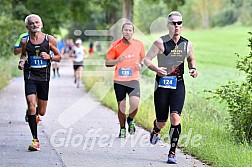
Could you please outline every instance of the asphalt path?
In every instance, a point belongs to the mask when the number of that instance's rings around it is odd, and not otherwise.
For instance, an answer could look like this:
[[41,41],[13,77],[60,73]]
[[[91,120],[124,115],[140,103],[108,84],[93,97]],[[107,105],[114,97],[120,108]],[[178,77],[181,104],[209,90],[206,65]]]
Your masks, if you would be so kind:
[[149,143],[149,132],[138,126],[135,135],[131,136],[128,133],[126,139],[122,139],[118,138],[119,130],[119,123],[115,112],[102,105],[91,96],[85,89],[82,84],[78,89],[74,83],[73,70],[68,61],[63,61],[60,68],[61,78],[51,79],[47,112],[38,126],[38,135],[41,145],[41,150],[36,152],[31,152],[26,149],[31,143],[32,138],[28,124],[24,120],[26,105],[24,94],[24,83],[22,77],[14,78],[7,87],[0,92],[0,166],[37,166],[46,167],[56,166],[79,167],[109,167],[113,166],[120,167],[130,166],[143,167],[165,167],[169,166],[176,167],[198,167],[207,166],[189,155],[182,153],[179,149],[176,154],[179,163],[175,165],[167,164],[167,155],[170,145],[161,141],[155,147]]

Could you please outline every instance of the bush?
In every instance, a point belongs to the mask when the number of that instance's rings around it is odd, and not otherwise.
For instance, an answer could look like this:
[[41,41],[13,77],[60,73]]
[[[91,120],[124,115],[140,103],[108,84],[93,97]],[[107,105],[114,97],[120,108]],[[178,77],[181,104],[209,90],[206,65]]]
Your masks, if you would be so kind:
[[236,9],[230,8],[222,11],[221,11],[214,16],[211,21],[211,25],[212,27],[219,26],[223,26],[232,24],[236,22],[238,18],[235,10]]
[[249,26],[251,26],[252,24],[252,2],[250,1],[243,1],[243,3],[239,10],[240,12],[239,17],[239,21],[241,21],[242,25]]
[[25,32],[28,30],[26,30],[24,22],[22,21],[13,20],[5,18],[1,17],[3,18],[0,18],[0,35],[1,33],[0,40],[1,47],[0,52],[0,58],[3,57],[8,57],[12,55],[13,55],[13,48],[15,43],[17,39],[20,34]]
[[[247,142],[251,144],[252,140],[252,83],[252,37],[250,37],[249,40],[250,44],[248,45],[251,49],[251,51],[249,55],[244,58],[240,58],[240,60],[238,60],[236,68],[240,71],[245,73],[246,77],[246,80],[241,82],[241,83],[230,82],[226,85],[219,88],[215,90],[215,93],[220,96],[222,100],[227,102],[228,106],[228,109],[230,116],[231,129],[233,133],[240,143],[241,142]],[[251,31],[249,34],[252,35]],[[237,56],[239,57],[238,53]]]

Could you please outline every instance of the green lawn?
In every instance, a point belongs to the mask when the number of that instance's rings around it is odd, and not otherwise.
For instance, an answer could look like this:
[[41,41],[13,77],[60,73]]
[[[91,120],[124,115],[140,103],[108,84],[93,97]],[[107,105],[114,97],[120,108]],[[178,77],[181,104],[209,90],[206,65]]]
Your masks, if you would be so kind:
[[19,59],[18,57],[11,57],[10,59],[6,58],[0,58],[0,82],[1,80],[0,85],[0,90],[6,86],[11,78],[13,77],[20,76],[22,73],[17,67]]
[[[186,152],[213,166],[224,167],[230,166],[238,167],[236,166],[249,167],[252,160],[252,147],[247,145],[236,144],[232,135],[228,130],[228,113],[225,104],[219,104],[217,99],[208,100],[209,94],[204,92],[204,90],[212,90],[225,84],[230,80],[238,81],[243,79],[242,74],[238,72],[235,68],[237,58],[235,53],[245,56],[249,54],[248,41],[249,36],[248,34],[249,28],[230,26],[230,27],[191,31],[186,29],[182,35],[189,39],[194,44],[197,67],[199,74],[198,78],[194,79],[188,76],[188,71],[186,68],[185,78],[187,93],[185,105],[182,115],[182,130],[181,139],[179,146]],[[147,69],[142,74],[141,90],[142,98],[140,109],[136,117],[136,122],[140,125],[150,130],[155,116],[153,101],[153,95],[154,73]],[[106,77],[107,90],[111,90],[101,102],[116,111],[117,110],[114,93],[112,87],[112,76],[111,73]],[[94,77],[84,77],[84,81],[88,91],[98,79]],[[105,71],[109,70],[103,66],[95,67],[91,67],[87,66],[86,71],[91,70]],[[101,83],[100,88],[93,92],[97,97],[103,88]],[[169,126],[162,130],[162,134],[167,134],[169,130]],[[104,56],[92,56],[95,58],[104,60]],[[149,48],[149,41],[146,48]]]

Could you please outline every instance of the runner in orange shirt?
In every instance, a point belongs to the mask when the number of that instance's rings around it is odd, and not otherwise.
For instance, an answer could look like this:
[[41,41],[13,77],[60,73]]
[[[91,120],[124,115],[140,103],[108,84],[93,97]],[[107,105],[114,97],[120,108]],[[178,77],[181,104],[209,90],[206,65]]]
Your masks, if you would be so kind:
[[[114,88],[118,105],[118,117],[120,125],[120,129],[119,138],[126,138],[126,132],[125,123],[127,119],[128,125],[128,131],[132,136],[135,132],[136,128],[135,130],[134,120],[133,120],[137,112],[140,98],[140,82],[139,84],[140,76],[140,71],[143,66],[143,59],[145,55],[144,45],[138,40],[132,38],[134,31],[134,27],[132,23],[123,23],[122,32],[123,38],[112,43],[108,52],[106,56],[106,66],[111,67],[115,66],[114,81]],[[130,106],[129,111],[129,115],[126,119],[126,94],[128,94],[129,98],[129,104]]]

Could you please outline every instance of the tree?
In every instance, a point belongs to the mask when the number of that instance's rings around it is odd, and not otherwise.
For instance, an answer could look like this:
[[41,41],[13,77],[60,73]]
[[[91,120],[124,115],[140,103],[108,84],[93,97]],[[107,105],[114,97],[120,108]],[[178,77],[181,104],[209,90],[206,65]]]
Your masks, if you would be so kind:
[[[161,17],[163,17],[167,18],[167,16],[170,11],[164,2],[159,0],[155,0],[151,1],[147,0],[141,1],[143,0],[135,0],[134,7],[134,23],[138,29],[139,29],[143,32],[148,33],[150,33],[150,27],[153,22],[154,21]],[[166,24],[166,23],[167,22],[163,23]]]
[[27,3],[27,0],[12,0],[11,5],[12,3],[12,17],[18,20],[23,20],[23,22],[25,18],[29,13],[30,15],[30,11],[27,8],[25,4]]
[[133,22],[133,7],[134,5],[133,0],[123,0],[123,1],[122,5],[123,3],[123,8],[122,17],[125,18],[126,18],[132,22]]
[[[1,47],[0,52],[0,59],[3,57],[10,57],[12,54],[13,56],[13,47],[18,37],[21,33],[25,32],[26,29],[23,21],[13,20],[6,18],[1,18],[0,23],[0,43]],[[16,26],[13,26],[14,25]]]
[[[218,22],[218,20],[222,20],[225,19],[225,24],[227,19],[229,22],[228,18],[230,17],[225,17],[226,12],[221,12],[220,14],[220,11],[226,10],[225,5],[227,5],[229,0],[216,0],[212,1],[204,0],[187,0],[183,7],[178,8],[182,11],[182,12],[185,23],[184,25],[191,28],[197,28],[201,27],[208,28],[212,23],[213,22]],[[221,16],[221,19],[217,18]],[[228,16],[229,12],[229,10],[227,15]]]
[[52,34],[58,33],[59,28],[63,26],[68,23],[71,19],[72,17],[70,2],[73,3],[77,0],[70,1],[66,0],[53,0],[55,1],[47,0],[40,1],[32,0],[26,0],[26,3],[23,3],[29,11],[29,15],[31,13],[37,14],[42,18],[43,24],[44,25],[43,30],[45,33]]
[[170,10],[175,11],[173,10],[178,10],[179,7],[184,5],[185,4],[185,0],[163,0],[163,1],[167,6]]

